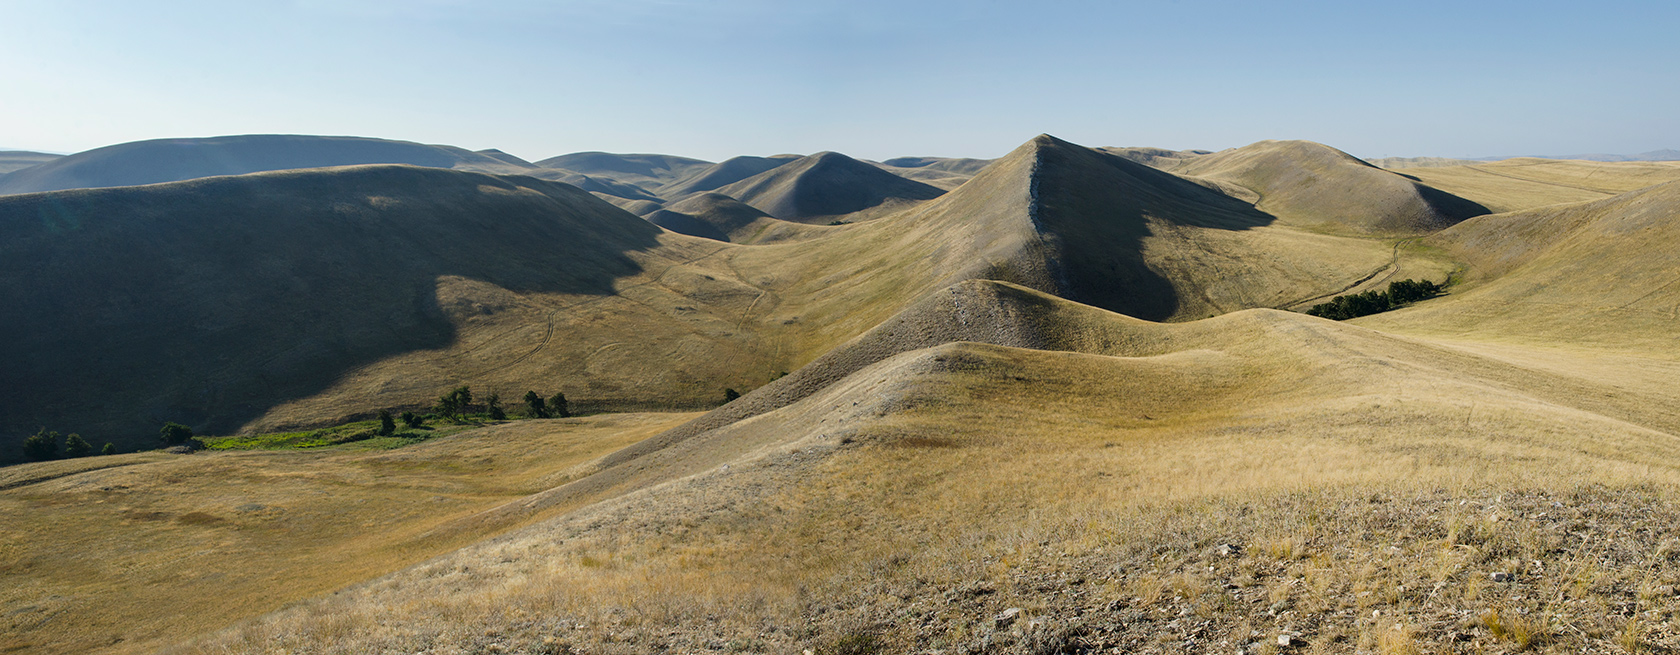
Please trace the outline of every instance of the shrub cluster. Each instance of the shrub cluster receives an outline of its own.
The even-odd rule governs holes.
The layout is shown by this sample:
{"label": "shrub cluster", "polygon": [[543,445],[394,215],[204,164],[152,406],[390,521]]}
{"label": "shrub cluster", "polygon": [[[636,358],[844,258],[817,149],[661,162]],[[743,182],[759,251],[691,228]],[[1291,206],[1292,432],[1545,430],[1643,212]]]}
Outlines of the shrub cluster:
{"label": "shrub cluster", "polygon": [[1382,292],[1372,291],[1335,297],[1331,301],[1314,305],[1305,312],[1310,315],[1336,320],[1345,320],[1386,311],[1438,295],[1442,290],[1443,286],[1427,280],[1420,281],[1408,279],[1390,283],[1387,290]]}

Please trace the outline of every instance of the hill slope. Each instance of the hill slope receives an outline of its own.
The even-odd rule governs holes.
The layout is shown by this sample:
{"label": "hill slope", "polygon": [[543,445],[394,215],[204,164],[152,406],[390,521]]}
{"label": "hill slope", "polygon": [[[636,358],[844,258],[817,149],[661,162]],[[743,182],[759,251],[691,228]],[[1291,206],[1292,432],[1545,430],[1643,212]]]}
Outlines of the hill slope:
{"label": "hill slope", "polygon": [[151,140],[121,144],[77,153],[0,178],[0,195],[82,188],[96,188],[163,183],[213,176],[245,174],[264,171],[367,164],[397,164],[494,172],[519,172],[529,167],[455,147],[366,138],[293,135],[249,135],[207,138]]}
{"label": "hill slope", "polygon": [[276,399],[311,395],[353,367],[402,352],[447,347],[457,336],[456,314],[489,314],[518,308],[509,297],[478,297],[464,307],[443,306],[439,280],[460,278],[518,293],[612,294],[614,280],[641,270],[625,252],[655,247],[658,229],[573,187],[534,180],[411,167],[375,166],[215,178],[151,187],[35,194],[0,199],[0,224],[10,236],[0,245],[0,301],[15,317],[0,328],[6,388],[21,390],[0,401],[0,423],[8,434],[72,422],[87,436],[115,440],[126,449],[143,445],[163,420],[174,420],[227,432],[268,410]]}
{"label": "hill slope", "polygon": [[[364,586],[240,626],[186,652],[327,645],[359,651],[405,650],[417,644],[520,647],[550,642],[585,651],[609,646],[683,651],[738,638],[754,638],[767,649],[795,650],[864,639],[887,650],[936,643],[961,647],[1059,650],[1078,646],[1127,651],[1164,640],[1233,647],[1280,630],[1309,643],[1375,639],[1395,629],[1364,617],[1400,615],[1408,643],[1445,644],[1486,637],[1454,621],[1515,603],[1504,587],[1487,587],[1483,548],[1520,555],[1535,586],[1562,584],[1601,549],[1576,555],[1528,522],[1538,513],[1600,512],[1605,487],[1642,479],[1680,482],[1666,462],[1680,455],[1679,420],[1652,411],[1649,403],[1602,399],[1603,384],[1517,367],[1432,344],[1292,314],[1259,309],[1176,326],[1142,323],[1016,287],[1033,318],[1003,321],[1032,340],[1034,328],[1097,336],[1068,353],[958,341],[879,356],[775,411],[640,444],[595,462],[579,479],[483,513],[497,523],[563,506],[567,513]],[[1250,603],[1323,617],[1305,628],[1286,617],[1255,623]],[[1646,402],[1659,397],[1680,372],[1623,387]],[[1017,631],[997,616],[1010,606],[1042,624]],[[1515,489],[1572,502],[1519,504]],[[1590,620],[1595,608],[1550,610],[1570,621]],[[1406,589],[1390,595],[1356,596],[1361,584]],[[646,616],[658,630],[625,629],[626,615]],[[932,620],[892,620],[922,607],[935,608]],[[1334,612],[1343,598],[1368,598],[1357,612]],[[1174,613],[1198,616],[1193,626],[1150,618]],[[1301,574],[1334,592],[1297,591]],[[1620,529],[1623,517],[1594,513],[1604,529]],[[1587,479],[1600,484],[1591,495],[1566,485]],[[1674,572],[1658,555],[1637,561]],[[1449,585],[1453,593],[1430,596],[1430,584]],[[1006,308],[981,304],[974,317]],[[1393,566],[1374,572],[1373,556]]]}
{"label": "hill slope", "polygon": [[797,160],[797,156],[785,155],[774,157],[739,156],[702,168],[689,169],[681,176],[660,187],[659,194],[670,199],[679,199],[696,193],[712,191]]}
{"label": "hill slope", "polygon": [[733,197],[772,216],[786,220],[810,219],[848,214],[875,207],[891,201],[920,201],[937,197],[944,192],[935,187],[898,176],[838,153],[825,152],[801,158],[734,183],[715,189],[717,193]]}
{"label": "hill slope", "polygon": [[1419,234],[1441,229],[1471,216],[1489,213],[1485,207],[1379,168],[1330,147],[1303,141],[1264,141],[1251,145],[1193,158],[1171,169],[1175,173],[1232,182],[1259,195],[1258,207],[1289,223],[1352,234],[1398,235]]}
{"label": "hill slope", "polygon": [[1473,200],[1499,212],[1515,211],[1562,203],[1598,200],[1644,187],[1680,179],[1680,163],[1662,162],[1594,162],[1522,158],[1493,162],[1472,162],[1459,166],[1406,169],[1406,174],[1436,187]]}
{"label": "hill slope", "polygon": [[0,151],[0,175],[52,161],[61,158],[62,155],[24,151]]}
{"label": "hill slope", "polygon": [[1674,244],[1680,243],[1680,180],[1589,203],[1568,204],[1476,218],[1430,237],[1427,241],[1454,254],[1469,265],[1467,285],[1447,299],[1408,310],[1360,319],[1365,323],[1394,330],[1466,337],[1498,342],[1552,343],[1602,347],[1653,354],[1670,353],[1680,334],[1680,270],[1674,265]]}
{"label": "hill slope", "polygon": [[562,169],[594,177],[602,177],[652,188],[677,179],[688,173],[711,166],[712,162],[670,155],[650,154],[622,154],[591,151],[562,155],[538,161],[537,165],[546,168]]}

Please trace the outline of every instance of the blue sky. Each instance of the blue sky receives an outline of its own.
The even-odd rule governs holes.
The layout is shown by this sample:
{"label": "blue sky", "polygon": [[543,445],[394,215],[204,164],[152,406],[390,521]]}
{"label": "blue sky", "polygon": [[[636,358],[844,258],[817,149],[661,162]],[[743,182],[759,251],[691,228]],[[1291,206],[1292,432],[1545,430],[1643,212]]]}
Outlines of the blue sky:
{"label": "blue sky", "polygon": [[1043,131],[1083,144],[1222,149],[1265,139],[1311,139],[1363,156],[1468,156],[1639,152],[1680,145],[1680,3],[1668,1],[1244,2],[1197,1],[1099,2],[660,0],[271,0],[192,2],[0,0],[0,146],[67,152],[146,138],[254,133],[345,134],[501,149],[532,160],[582,150],[671,153],[717,160],[733,155],[834,150],[869,158],[915,155],[995,157]]}

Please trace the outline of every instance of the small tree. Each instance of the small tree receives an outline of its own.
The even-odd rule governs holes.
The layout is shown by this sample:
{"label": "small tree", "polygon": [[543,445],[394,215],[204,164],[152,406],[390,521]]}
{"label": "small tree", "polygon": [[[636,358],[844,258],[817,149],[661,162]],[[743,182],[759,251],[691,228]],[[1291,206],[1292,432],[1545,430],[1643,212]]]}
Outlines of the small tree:
{"label": "small tree", "polygon": [[506,415],[501,405],[498,393],[492,392],[485,399],[486,410],[490,419],[499,421],[507,419]]}
{"label": "small tree", "polygon": [[742,395],[732,388],[726,388],[724,393],[725,403],[731,402],[739,398]]}
{"label": "small tree", "polygon": [[117,454],[117,449],[113,443],[107,442],[101,450],[101,455],[107,456]]}
{"label": "small tree", "polygon": [[473,398],[472,394],[468,386],[463,385],[452,391],[451,395],[455,397],[455,403],[459,412],[464,413],[470,412]]}
{"label": "small tree", "polygon": [[444,418],[452,418],[459,412],[456,396],[452,393],[441,396],[433,407],[433,413]]}
{"label": "small tree", "polygon": [[389,410],[381,409],[378,414],[380,425],[377,433],[381,436],[390,436],[395,432],[396,428],[395,422]]}
{"label": "small tree", "polygon": [[549,418],[549,414],[544,399],[534,391],[527,391],[524,397],[524,401],[527,406],[527,411],[532,418]]}
{"label": "small tree", "polygon": [[405,425],[412,429],[417,429],[423,426],[425,418],[410,411],[405,411],[399,416]]}
{"label": "small tree", "polygon": [[569,402],[563,392],[557,392],[554,396],[549,399],[547,405],[551,414],[560,418],[566,418],[571,416],[569,408]]}
{"label": "small tree", "polygon": [[31,459],[41,461],[55,458],[57,453],[59,434],[55,432],[49,432],[43,427],[35,434],[26,438],[23,445],[24,454]]}
{"label": "small tree", "polygon": [[193,437],[193,432],[190,427],[173,422],[167,422],[160,431],[160,438],[166,445],[171,446],[187,445]]}
{"label": "small tree", "polygon": [[82,437],[77,433],[72,433],[66,437],[65,446],[65,454],[67,458],[78,458],[87,456],[92,454],[92,446]]}

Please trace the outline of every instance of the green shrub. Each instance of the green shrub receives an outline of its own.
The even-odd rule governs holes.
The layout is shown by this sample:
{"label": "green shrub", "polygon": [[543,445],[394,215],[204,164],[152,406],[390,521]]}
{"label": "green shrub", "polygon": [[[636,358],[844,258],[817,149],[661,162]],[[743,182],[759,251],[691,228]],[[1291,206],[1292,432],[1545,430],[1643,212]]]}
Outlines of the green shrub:
{"label": "green shrub", "polygon": [[378,432],[378,436],[390,436],[395,432],[396,428],[395,422],[389,410],[381,409],[378,414],[379,425]]}
{"label": "green shrub", "polygon": [[26,438],[23,444],[23,450],[26,456],[32,460],[41,461],[55,458],[57,455],[59,435],[56,431],[48,431],[43,427],[35,434]]}
{"label": "green shrub", "polygon": [[570,417],[569,402],[563,392],[557,392],[554,396],[549,399],[547,405],[549,411],[554,417],[565,418]]}
{"label": "green shrub", "polygon": [[1335,320],[1344,320],[1382,312],[1438,295],[1443,287],[1427,280],[1419,281],[1408,279],[1391,283],[1385,292],[1371,291],[1335,297],[1330,301],[1315,305],[1307,310],[1307,314]]}
{"label": "green shrub", "polygon": [[535,418],[549,418],[548,410],[544,399],[535,392],[528,390],[524,397],[524,401],[527,406],[527,412],[530,417]]}
{"label": "green shrub", "polygon": [[731,402],[741,397],[741,394],[732,388],[726,388],[724,391],[724,402],[726,403]]}
{"label": "green shrub", "polygon": [[160,431],[160,438],[166,445],[170,446],[187,445],[194,435],[190,427],[174,422],[167,422]]}
{"label": "green shrub", "polygon": [[101,450],[101,455],[107,456],[117,454],[117,449],[113,443],[107,442]]}
{"label": "green shrub", "polygon": [[499,393],[491,392],[485,399],[486,410],[490,419],[499,421],[507,419],[506,415],[501,405]]}
{"label": "green shrub", "polygon": [[76,458],[88,456],[92,454],[92,446],[82,437],[77,433],[72,433],[66,437],[65,446],[65,455],[69,458]]}
{"label": "green shrub", "polygon": [[424,417],[416,414],[410,411],[405,411],[399,416],[406,426],[411,429],[417,429],[422,427],[424,423]]}

